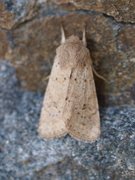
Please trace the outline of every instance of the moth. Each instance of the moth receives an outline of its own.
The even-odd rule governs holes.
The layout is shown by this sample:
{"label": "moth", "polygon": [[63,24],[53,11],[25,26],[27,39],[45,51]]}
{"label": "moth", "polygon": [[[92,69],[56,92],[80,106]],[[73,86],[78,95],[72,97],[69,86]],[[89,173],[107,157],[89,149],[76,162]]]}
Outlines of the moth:
{"label": "moth", "polygon": [[89,51],[86,47],[86,37],[85,28],[83,31],[83,37],[81,41],[77,36],[73,35],[66,40],[64,30],[62,27],[62,37],[61,44],[56,51],[56,55],[49,80],[45,95],[41,112],[38,131],[41,137],[48,139],[58,138],[67,134],[71,135],[73,138],[84,141],[95,141],[100,135],[100,122],[99,109],[96,92],[94,78],[93,79],[92,62]]}

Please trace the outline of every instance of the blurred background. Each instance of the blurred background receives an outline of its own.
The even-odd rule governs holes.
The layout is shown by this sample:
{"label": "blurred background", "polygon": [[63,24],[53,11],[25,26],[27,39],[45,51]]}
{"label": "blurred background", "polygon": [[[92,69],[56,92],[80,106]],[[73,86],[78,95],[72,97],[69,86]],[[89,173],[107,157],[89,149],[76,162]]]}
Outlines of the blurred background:
{"label": "blurred background", "polygon": [[[129,0],[47,0],[0,0],[0,129],[0,179],[41,179],[46,180],[55,179],[62,180],[87,179],[94,180],[109,179],[122,180],[135,179],[135,0]],[[99,78],[95,77],[96,86],[101,115],[101,138],[93,143],[86,143],[77,141],[68,136],[62,138],[49,141],[43,140],[38,136],[37,129],[43,98],[47,83],[46,78],[50,73],[57,47],[60,45],[61,34],[60,29],[61,22],[63,24],[65,31],[67,37],[74,34],[82,38],[82,30],[85,22],[86,28],[87,47],[90,51],[94,67],[98,73],[106,79],[108,83]]]}

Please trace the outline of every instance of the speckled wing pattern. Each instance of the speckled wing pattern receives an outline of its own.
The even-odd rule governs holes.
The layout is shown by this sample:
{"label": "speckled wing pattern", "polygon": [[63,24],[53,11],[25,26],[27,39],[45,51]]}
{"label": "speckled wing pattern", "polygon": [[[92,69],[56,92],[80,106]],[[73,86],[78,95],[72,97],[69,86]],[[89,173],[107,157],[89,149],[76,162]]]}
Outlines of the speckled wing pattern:
{"label": "speckled wing pattern", "polygon": [[43,106],[41,112],[39,128],[39,132],[42,137],[47,138],[55,138],[60,137],[66,134],[67,133],[67,129],[65,125],[65,122],[66,120],[63,115],[64,114],[63,109],[65,103],[65,99],[67,95],[68,84],[67,80],[64,78],[68,77],[68,74],[70,74],[70,69],[69,69],[62,71],[59,65],[59,58],[56,56],[50,77],[48,85],[46,90],[45,97],[43,102]]}
{"label": "speckled wing pattern", "polygon": [[[71,98],[72,103],[72,107],[69,120],[66,122],[66,126],[70,135],[79,140],[89,141],[93,141],[97,139],[99,137],[100,133],[100,122],[99,111],[96,93],[94,80],[93,78],[92,69],[90,65],[89,67],[87,62],[87,66],[83,67],[85,68],[79,70],[79,73],[77,67],[74,69],[70,83],[71,87],[73,83],[74,84],[74,88],[69,88],[69,98]],[[85,58],[84,61],[85,63]]]}
{"label": "speckled wing pattern", "polygon": [[100,134],[100,121],[99,114],[98,105],[95,87],[91,65],[91,61],[89,51],[83,44],[79,39],[79,38],[75,36],[71,36],[68,40],[57,49],[57,53],[52,70],[49,81],[41,113],[39,127],[39,131],[40,135],[44,138],[55,138],[60,137],[68,133],[73,137],[79,140],[90,141],[94,141]]}

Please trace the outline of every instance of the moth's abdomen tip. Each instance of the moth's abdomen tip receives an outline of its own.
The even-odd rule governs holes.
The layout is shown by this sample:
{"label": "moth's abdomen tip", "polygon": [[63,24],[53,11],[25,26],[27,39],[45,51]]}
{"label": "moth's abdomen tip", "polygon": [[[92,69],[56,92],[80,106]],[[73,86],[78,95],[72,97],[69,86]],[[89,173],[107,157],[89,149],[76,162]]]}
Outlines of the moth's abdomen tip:
{"label": "moth's abdomen tip", "polygon": [[92,137],[85,136],[87,137],[81,136],[79,134],[79,136],[73,133],[70,133],[70,136],[79,141],[82,141],[88,143],[92,143],[99,139],[100,137],[100,133],[98,134],[95,135],[97,136],[90,136]]}
{"label": "moth's abdomen tip", "polygon": [[85,130],[79,129],[75,129],[77,130],[73,129],[75,130],[71,129],[69,130],[69,134],[74,138],[81,141],[88,142],[94,142],[98,139],[100,138],[101,130],[100,132],[100,127],[93,127],[92,129],[88,131],[84,129]]}

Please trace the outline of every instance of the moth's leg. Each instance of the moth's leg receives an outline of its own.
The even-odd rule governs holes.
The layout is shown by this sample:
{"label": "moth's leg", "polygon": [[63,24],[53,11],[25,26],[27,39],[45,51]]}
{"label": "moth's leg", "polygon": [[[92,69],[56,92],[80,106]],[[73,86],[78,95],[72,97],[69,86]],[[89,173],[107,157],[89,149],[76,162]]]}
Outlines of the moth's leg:
{"label": "moth's leg", "polygon": [[92,64],[92,69],[94,74],[99,78],[103,80],[108,83],[108,82],[104,77],[97,73],[97,72],[94,68]]}
{"label": "moth's leg", "polygon": [[61,25],[61,43],[62,45],[65,41],[66,39],[65,35],[65,33],[62,23]]}
{"label": "moth's leg", "polygon": [[84,25],[83,30],[83,35],[82,39],[84,46],[87,46],[86,37],[86,30]]}
{"label": "moth's leg", "polygon": [[50,75],[49,75],[45,77],[45,81],[49,79]]}
{"label": "moth's leg", "polygon": [[[83,35],[82,40],[84,45],[87,46],[86,35],[86,29],[84,24],[83,31]],[[93,73],[99,78],[103,80],[108,83],[108,81],[102,76],[97,73],[92,64],[91,63],[92,67]]]}

